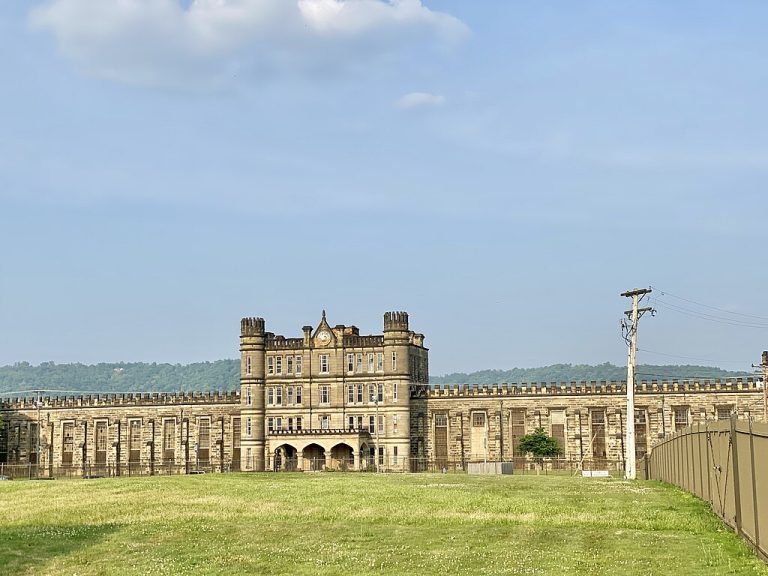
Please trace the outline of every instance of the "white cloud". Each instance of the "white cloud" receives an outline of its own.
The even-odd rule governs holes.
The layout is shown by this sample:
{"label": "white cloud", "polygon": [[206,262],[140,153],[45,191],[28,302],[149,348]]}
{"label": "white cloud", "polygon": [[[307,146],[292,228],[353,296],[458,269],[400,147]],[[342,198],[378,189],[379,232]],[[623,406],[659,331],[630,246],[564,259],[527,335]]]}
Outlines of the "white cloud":
{"label": "white cloud", "polygon": [[88,72],[125,82],[159,84],[178,84],[193,80],[223,79],[244,68],[259,75],[354,66],[407,47],[417,49],[425,44],[450,45],[466,35],[468,28],[454,16],[428,9],[420,0],[194,0],[185,9],[179,0],[51,0],[30,12],[32,28],[52,33],[62,53]]}
{"label": "white cloud", "polygon": [[436,106],[442,105],[445,101],[444,96],[425,92],[413,92],[405,95],[398,99],[395,103],[397,107],[405,109]]}

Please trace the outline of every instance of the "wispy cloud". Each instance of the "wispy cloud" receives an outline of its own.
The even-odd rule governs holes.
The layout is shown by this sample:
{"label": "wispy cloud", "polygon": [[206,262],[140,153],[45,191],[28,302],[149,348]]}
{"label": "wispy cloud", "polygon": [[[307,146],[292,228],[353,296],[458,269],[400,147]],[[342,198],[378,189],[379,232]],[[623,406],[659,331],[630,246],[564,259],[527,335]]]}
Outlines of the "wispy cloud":
{"label": "wispy cloud", "polygon": [[177,0],[52,0],[32,10],[30,17],[32,28],[52,33],[61,52],[87,72],[123,82],[153,84],[182,84],[190,80],[206,80],[226,78],[247,69],[258,78],[270,74],[355,65],[398,51],[404,46],[417,49],[426,43],[444,45],[456,42],[467,34],[468,28],[454,16],[429,9],[418,0],[194,0],[186,8]]}
{"label": "wispy cloud", "polygon": [[441,105],[446,101],[444,96],[426,92],[412,92],[404,95],[395,102],[395,106],[402,109],[408,109],[424,107],[432,107]]}

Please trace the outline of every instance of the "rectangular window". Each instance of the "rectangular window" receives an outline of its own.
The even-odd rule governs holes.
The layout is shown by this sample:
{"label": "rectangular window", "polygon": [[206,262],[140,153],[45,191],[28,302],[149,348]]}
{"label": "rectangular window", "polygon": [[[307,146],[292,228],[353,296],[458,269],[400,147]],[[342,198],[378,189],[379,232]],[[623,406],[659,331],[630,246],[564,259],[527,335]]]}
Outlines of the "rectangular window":
{"label": "rectangular window", "polygon": [[296,420],[296,429],[297,431],[301,431],[302,429],[302,417],[297,417]]}
{"label": "rectangular window", "polygon": [[357,353],[356,356],[356,369],[358,373],[362,373],[363,371],[363,354],[361,353]]}
{"label": "rectangular window", "polygon": [[292,417],[288,417],[287,422],[287,430],[289,431],[293,431],[293,419]]}
{"label": "rectangular window", "polygon": [[592,447],[593,451],[593,458],[597,460],[603,460],[607,457],[606,448],[605,432],[606,428],[605,423],[605,414],[603,410],[591,410],[590,412],[592,427],[591,432],[593,439]]}
{"label": "rectangular window", "polygon": [[295,390],[296,394],[296,404],[301,404],[302,402],[302,386],[297,386]]}
{"label": "rectangular window", "polygon": [[276,365],[276,374],[282,374],[282,356],[278,355],[275,360],[276,360],[275,367]]}
{"label": "rectangular window", "polygon": [[363,400],[363,386],[364,385],[360,384],[357,387],[357,402],[362,404]]}
{"label": "rectangular window", "polygon": [[320,403],[323,404],[328,404],[329,402],[329,386],[321,386],[320,389]]}
{"label": "rectangular window", "polygon": [[397,367],[397,353],[392,351],[391,356],[391,369],[396,371]]}
{"label": "rectangular window", "polygon": [[354,430],[355,418],[354,416],[348,416],[348,426],[349,430]]}
{"label": "rectangular window", "polygon": [[385,417],[381,414],[378,418],[378,429],[382,434],[386,434],[385,421]]}
{"label": "rectangular window", "polygon": [[676,429],[681,428],[688,426],[688,416],[689,410],[687,406],[685,407],[674,407],[675,427]]}
{"label": "rectangular window", "polygon": [[354,402],[354,386],[349,384],[348,389],[348,396],[347,401],[348,399],[348,404],[353,404]]}
{"label": "rectangular window", "polygon": [[732,411],[732,406],[717,406],[717,420],[726,420],[730,419]]}
{"label": "rectangular window", "polygon": [[329,373],[329,356],[326,354],[322,354],[319,356],[320,364],[320,372],[321,374],[325,374]]}
{"label": "rectangular window", "polygon": [[378,462],[380,466],[384,464],[384,447],[379,447],[378,450]]}
{"label": "rectangular window", "polygon": [[62,427],[62,465],[67,466],[72,465],[73,461],[74,443],[74,422],[65,422]]}
{"label": "rectangular window", "polygon": [[252,418],[247,416],[246,421],[246,437],[251,439],[252,435]]}
{"label": "rectangular window", "polygon": [[269,433],[272,433],[274,429],[274,420],[272,417],[268,417],[270,418],[267,418],[267,429]]}
{"label": "rectangular window", "polygon": [[251,376],[252,372],[252,362],[251,357],[250,355],[246,357],[246,374]]}
{"label": "rectangular window", "polygon": [[376,371],[381,372],[384,370],[384,355],[382,352],[378,352],[377,355],[377,362]]}
{"label": "rectangular window", "polygon": [[270,375],[274,374],[274,357],[268,355],[267,360],[267,374]]}
{"label": "rectangular window", "polygon": [[279,406],[283,405],[282,404],[282,386],[279,386],[275,388],[275,404]]}
{"label": "rectangular window", "polygon": [[293,356],[288,355],[290,356],[286,356],[286,368],[287,374],[292,374],[293,372]]}
{"label": "rectangular window", "polygon": [[[239,450],[241,443],[241,418],[233,418],[232,422],[233,442],[233,448]],[[239,460],[239,457],[236,459]]]}
{"label": "rectangular window", "polygon": [[393,384],[393,393],[392,398],[393,396],[393,401],[397,401],[398,399],[398,383],[396,382],[394,383]]}
{"label": "rectangular window", "polygon": [[635,453],[636,459],[640,459],[644,457],[647,452],[647,426],[646,409],[635,409]]}
{"label": "rectangular window", "polygon": [[551,437],[557,441],[559,448],[559,455],[565,455],[565,414],[564,410],[550,410],[551,433]]}
{"label": "rectangular window", "polygon": [[369,431],[371,434],[375,434],[376,428],[375,416],[370,414],[369,419]]}
{"label": "rectangular window", "polygon": [[208,463],[210,456],[210,418],[204,417],[206,418],[200,418],[198,422],[198,462]]}
{"label": "rectangular window", "polygon": [[347,371],[350,373],[354,372],[354,354],[348,352],[347,357]]}
{"label": "rectangular window", "polygon": [[294,389],[292,386],[288,386],[287,389],[287,404],[290,405],[294,404]]}
{"label": "rectangular window", "polygon": [[95,424],[95,441],[96,449],[95,460],[97,465],[105,465],[107,461],[108,441],[108,429],[106,421],[97,421]]}
{"label": "rectangular window", "polygon": [[368,353],[367,356],[368,372],[373,374],[374,370],[374,354],[372,353]]}
{"label": "rectangular window", "polygon": [[282,431],[282,417],[276,417],[275,420],[275,430],[278,432]]}
{"label": "rectangular window", "polygon": [[273,405],[274,403],[274,390],[272,387],[268,387],[267,390],[267,404],[269,405]]}
{"label": "rectangular window", "polygon": [[397,434],[398,432],[398,416],[399,415],[395,414],[392,416],[392,420],[393,434]]}
{"label": "rectangular window", "polygon": [[368,402],[371,403],[375,401],[376,395],[376,389],[375,385],[371,383],[371,384],[368,385]]}
{"label": "rectangular window", "polygon": [[330,417],[327,415],[322,415],[320,418],[321,430],[326,430],[330,429]]}
{"label": "rectangular window", "polygon": [[394,447],[393,448],[393,465],[395,465],[397,464],[398,454],[398,447],[396,446]]}
{"label": "rectangular window", "polygon": [[140,462],[141,457],[142,425],[141,420],[136,419],[129,422],[129,462],[134,463]]}
{"label": "rectangular window", "polygon": [[176,423],[175,419],[165,419],[163,422],[163,460],[166,462],[173,462],[175,455],[176,427]]}
{"label": "rectangular window", "polygon": [[246,405],[250,406],[251,404],[252,406],[252,395],[251,386],[247,386],[246,391]]}
{"label": "rectangular window", "polygon": [[295,373],[299,376],[302,372],[302,356],[298,355],[295,358]]}
{"label": "rectangular window", "polygon": [[380,383],[377,387],[377,401],[381,404],[384,400],[384,385]]}
{"label": "rectangular window", "polygon": [[511,424],[511,444],[513,448],[513,456],[520,457],[526,455],[519,450],[519,439],[526,434],[526,409],[513,409],[510,414]]}
{"label": "rectangular window", "polygon": [[361,430],[363,429],[363,417],[362,415],[358,415],[357,418],[357,428]]}

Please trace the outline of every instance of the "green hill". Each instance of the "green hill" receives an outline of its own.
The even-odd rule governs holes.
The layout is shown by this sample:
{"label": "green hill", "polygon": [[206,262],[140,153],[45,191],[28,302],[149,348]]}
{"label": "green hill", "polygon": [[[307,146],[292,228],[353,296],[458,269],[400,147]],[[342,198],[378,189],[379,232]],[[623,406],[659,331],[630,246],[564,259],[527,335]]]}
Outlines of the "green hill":
{"label": "green hill", "polygon": [[[62,394],[91,393],[205,391],[238,389],[239,361],[231,359],[185,365],[148,363],[103,363],[94,365],[42,363],[36,366],[25,362],[0,367],[0,395],[23,395],[35,390],[57,391]],[[560,364],[536,368],[514,368],[510,370],[486,370],[470,373],[455,373],[442,376],[433,376],[429,379],[433,385],[455,384],[485,384],[502,383],[622,380],[626,377],[626,367],[606,363],[598,365],[582,365]],[[639,365],[637,379],[652,379],[720,378],[751,375],[744,372],[730,372],[715,367],[666,365]]]}

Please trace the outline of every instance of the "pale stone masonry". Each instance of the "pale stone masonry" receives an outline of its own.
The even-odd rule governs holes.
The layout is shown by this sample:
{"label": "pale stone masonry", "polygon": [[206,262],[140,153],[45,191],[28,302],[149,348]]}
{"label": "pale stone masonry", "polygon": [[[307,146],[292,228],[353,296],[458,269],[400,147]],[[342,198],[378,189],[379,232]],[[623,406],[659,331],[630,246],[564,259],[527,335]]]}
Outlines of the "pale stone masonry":
{"label": "pale stone masonry", "polygon": [[[625,384],[621,382],[595,382],[448,387],[432,389],[429,385],[428,353],[423,335],[410,330],[407,312],[386,312],[381,335],[360,335],[356,326],[329,325],[324,312],[317,327],[305,326],[300,337],[288,338],[268,332],[262,318],[243,318],[240,333],[241,370],[240,391],[223,394],[128,394],[15,400],[0,405],[0,465],[38,465],[40,474],[123,474],[242,470],[374,469],[396,471],[466,467],[468,461],[523,461],[516,444],[519,437],[540,427],[560,441],[563,458],[588,466],[618,466],[623,456],[626,415]],[[731,417],[763,419],[763,381],[751,378],[720,381],[638,382],[636,386],[637,457],[641,456],[659,439],[683,426]]]}

